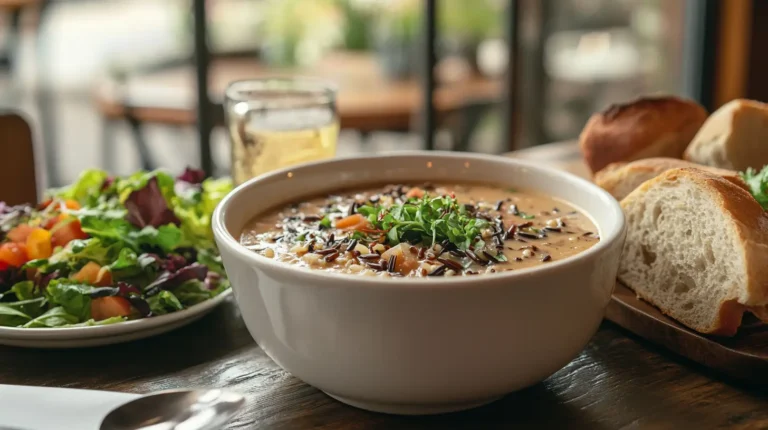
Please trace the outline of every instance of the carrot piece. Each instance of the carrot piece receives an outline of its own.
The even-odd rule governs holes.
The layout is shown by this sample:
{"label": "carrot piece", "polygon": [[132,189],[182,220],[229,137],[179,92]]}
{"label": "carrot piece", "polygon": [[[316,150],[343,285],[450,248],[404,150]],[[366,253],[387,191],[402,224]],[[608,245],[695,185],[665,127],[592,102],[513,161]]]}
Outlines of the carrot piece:
{"label": "carrot piece", "polygon": [[27,239],[29,235],[32,231],[33,227],[28,224],[20,224],[9,231],[7,235],[8,239],[13,242],[20,243],[26,243]]}
{"label": "carrot piece", "polygon": [[28,258],[32,260],[39,259],[44,259],[50,257],[52,254],[52,236],[50,232],[42,228],[34,228],[29,234],[26,241],[27,252]]}
{"label": "carrot piece", "polygon": [[65,200],[64,205],[67,209],[73,210],[77,210],[81,209],[81,205],[76,201],[74,200],[69,199]]}
{"label": "carrot piece", "polygon": [[346,230],[359,230],[371,227],[370,226],[367,219],[363,215],[359,214],[355,214],[339,219],[335,223],[335,227],[339,229]]}
{"label": "carrot piece", "polygon": [[412,187],[406,194],[406,198],[422,198],[424,195],[424,191],[420,188],[416,187]]}

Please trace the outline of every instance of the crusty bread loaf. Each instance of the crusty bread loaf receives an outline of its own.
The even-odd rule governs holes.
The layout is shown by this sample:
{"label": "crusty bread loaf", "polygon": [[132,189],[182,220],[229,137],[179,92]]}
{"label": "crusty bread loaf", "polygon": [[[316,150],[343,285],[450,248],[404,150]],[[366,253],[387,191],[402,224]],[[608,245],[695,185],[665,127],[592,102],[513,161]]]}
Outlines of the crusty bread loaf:
{"label": "crusty bread loaf", "polygon": [[626,162],[612,163],[595,174],[594,179],[596,184],[610,193],[618,200],[622,199],[643,183],[668,170],[677,168],[696,167],[706,170],[727,180],[748,191],[747,186],[737,172],[728,170],[698,165],[687,161],[671,158],[657,157],[642,159],[627,163]]}
{"label": "crusty bread loaf", "polygon": [[681,158],[686,148],[707,117],[707,111],[695,102],[674,97],[646,97],[625,104],[613,105],[603,112],[594,114],[587,123],[580,136],[579,142],[581,150],[586,162],[593,173],[614,162],[627,162],[643,158],[658,157]]}
{"label": "crusty bread loaf", "polygon": [[628,230],[618,276],[620,281],[635,291],[639,297],[657,306],[661,311],[687,326],[702,333],[731,336],[735,334],[747,307],[764,308],[768,300],[768,216],[748,192],[724,179],[700,169],[685,168],[670,170],[645,183],[620,202],[627,218]]}
{"label": "crusty bread loaf", "polygon": [[724,105],[710,116],[698,132],[685,152],[684,158],[695,163],[722,168],[742,171],[752,167],[758,170],[768,163],[768,104],[749,100],[737,99]]}

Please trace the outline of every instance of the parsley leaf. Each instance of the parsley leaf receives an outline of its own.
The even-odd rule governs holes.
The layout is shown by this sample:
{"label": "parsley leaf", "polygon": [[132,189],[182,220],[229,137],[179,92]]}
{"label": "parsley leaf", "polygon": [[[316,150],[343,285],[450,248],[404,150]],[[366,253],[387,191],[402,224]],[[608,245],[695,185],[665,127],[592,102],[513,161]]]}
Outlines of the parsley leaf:
{"label": "parsley leaf", "polygon": [[455,198],[448,196],[431,197],[425,194],[423,198],[417,199],[413,198],[403,203],[387,207],[363,205],[357,209],[376,229],[386,231],[386,237],[391,245],[402,243],[438,243],[447,240],[460,249],[466,249],[477,241],[481,231],[489,225],[488,221],[474,217],[467,213],[465,206],[459,203]]}

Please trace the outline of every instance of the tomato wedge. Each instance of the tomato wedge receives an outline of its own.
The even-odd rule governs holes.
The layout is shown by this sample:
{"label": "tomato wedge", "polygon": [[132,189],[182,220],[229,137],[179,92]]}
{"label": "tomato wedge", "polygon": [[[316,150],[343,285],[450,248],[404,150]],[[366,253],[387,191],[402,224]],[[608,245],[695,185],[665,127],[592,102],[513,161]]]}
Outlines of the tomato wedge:
{"label": "tomato wedge", "polygon": [[19,267],[23,266],[28,260],[26,245],[21,243],[8,242],[0,245],[0,262],[6,263],[10,266]]}

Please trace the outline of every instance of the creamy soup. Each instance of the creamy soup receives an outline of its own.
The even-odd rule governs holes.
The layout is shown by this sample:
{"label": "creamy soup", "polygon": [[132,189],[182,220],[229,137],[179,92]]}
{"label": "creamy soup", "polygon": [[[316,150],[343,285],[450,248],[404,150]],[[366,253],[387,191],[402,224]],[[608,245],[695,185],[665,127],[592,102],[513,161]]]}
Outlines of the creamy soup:
{"label": "creamy soup", "polygon": [[524,269],[563,259],[588,249],[600,240],[596,228],[587,216],[565,202],[537,193],[483,185],[394,185],[341,192],[292,204],[254,218],[243,231],[240,241],[244,246],[264,256],[295,265],[314,269],[371,276],[420,277],[464,276]]}

